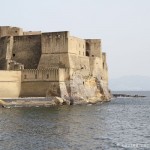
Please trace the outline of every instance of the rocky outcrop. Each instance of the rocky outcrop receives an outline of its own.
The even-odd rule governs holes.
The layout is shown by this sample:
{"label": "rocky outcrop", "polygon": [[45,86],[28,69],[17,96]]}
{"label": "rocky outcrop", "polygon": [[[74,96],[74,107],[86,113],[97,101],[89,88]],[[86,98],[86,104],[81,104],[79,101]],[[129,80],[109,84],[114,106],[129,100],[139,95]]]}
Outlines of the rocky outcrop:
{"label": "rocky outcrop", "polygon": [[[67,102],[67,104],[73,105],[80,104],[86,104],[90,103],[95,104],[93,103],[101,102],[110,101],[111,97],[111,94],[109,88],[108,90],[108,86],[107,82],[106,82],[99,77],[94,77],[91,75],[89,75],[85,74],[85,72],[81,70],[76,70],[72,75],[69,81],[64,82],[60,82],[60,97]],[[47,97],[51,97],[51,93],[50,95],[47,95]]]}
{"label": "rocky outcrop", "polygon": [[116,98],[124,97],[129,98],[143,98],[147,96],[136,95],[122,94],[113,94],[113,97]]}

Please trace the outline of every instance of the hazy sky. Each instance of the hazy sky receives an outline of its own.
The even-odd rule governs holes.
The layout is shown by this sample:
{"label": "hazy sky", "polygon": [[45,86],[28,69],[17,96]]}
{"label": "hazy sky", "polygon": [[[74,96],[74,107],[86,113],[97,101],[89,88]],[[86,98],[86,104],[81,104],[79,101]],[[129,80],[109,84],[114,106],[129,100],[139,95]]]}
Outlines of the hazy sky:
{"label": "hazy sky", "polygon": [[98,38],[102,39],[103,45],[103,51],[107,52],[107,59],[109,70],[109,74],[110,78],[113,78],[126,75],[139,75],[150,76],[150,68],[149,70],[150,62],[150,0],[0,0],[1,9],[0,18],[0,25],[18,26],[30,31],[33,30],[52,31],[69,30],[72,35],[81,37],[82,38]]}

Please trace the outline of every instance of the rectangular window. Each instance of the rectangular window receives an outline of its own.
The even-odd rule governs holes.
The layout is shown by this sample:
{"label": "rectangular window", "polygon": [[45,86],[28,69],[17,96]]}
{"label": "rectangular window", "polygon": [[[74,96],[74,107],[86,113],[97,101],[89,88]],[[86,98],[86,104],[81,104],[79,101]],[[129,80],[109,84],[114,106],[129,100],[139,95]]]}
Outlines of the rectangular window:
{"label": "rectangular window", "polygon": [[24,75],[24,79],[27,79],[27,75]]}

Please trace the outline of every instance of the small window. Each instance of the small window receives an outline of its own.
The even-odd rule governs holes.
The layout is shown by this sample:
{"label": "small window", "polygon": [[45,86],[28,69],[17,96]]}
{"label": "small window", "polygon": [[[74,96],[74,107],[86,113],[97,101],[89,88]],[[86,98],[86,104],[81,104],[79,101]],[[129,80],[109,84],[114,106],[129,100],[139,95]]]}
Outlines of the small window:
{"label": "small window", "polygon": [[49,74],[47,74],[47,79],[49,79]]}
{"label": "small window", "polygon": [[62,36],[58,34],[57,37],[58,38],[60,38]]}
{"label": "small window", "polygon": [[14,32],[17,33],[17,31]]}
{"label": "small window", "polygon": [[27,75],[24,75],[24,79],[27,79]]}
{"label": "small window", "polygon": [[37,74],[35,74],[35,79],[37,79]]}
{"label": "small window", "polygon": [[104,61],[103,64],[103,68],[104,70],[105,65]]}
{"label": "small window", "polygon": [[87,50],[86,52],[86,56],[89,56],[89,52]]}
{"label": "small window", "polygon": [[13,52],[13,57],[15,57],[15,54]]}
{"label": "small window", "polygon": [[94,55],[91,56],[94,57]]}

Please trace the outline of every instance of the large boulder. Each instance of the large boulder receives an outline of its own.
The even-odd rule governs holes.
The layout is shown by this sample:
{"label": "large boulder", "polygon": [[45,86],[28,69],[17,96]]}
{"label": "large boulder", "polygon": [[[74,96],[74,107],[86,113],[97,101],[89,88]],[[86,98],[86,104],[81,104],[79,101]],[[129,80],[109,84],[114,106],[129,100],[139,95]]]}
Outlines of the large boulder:
{"label": "large boulder", "polygon": [[60,97],[55,97],[52,99],[52,103],[55,105],[70,105],[70,102],[67,100]]}

